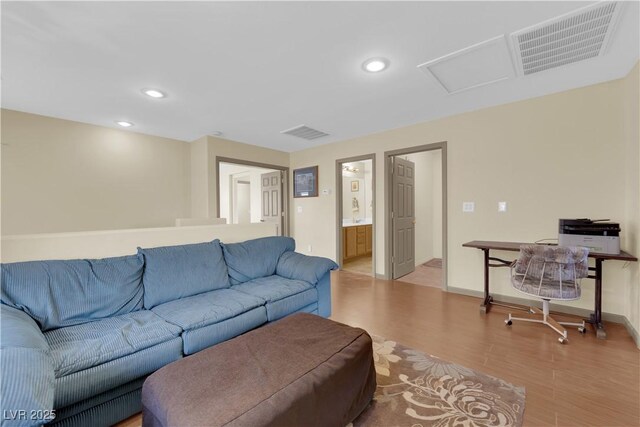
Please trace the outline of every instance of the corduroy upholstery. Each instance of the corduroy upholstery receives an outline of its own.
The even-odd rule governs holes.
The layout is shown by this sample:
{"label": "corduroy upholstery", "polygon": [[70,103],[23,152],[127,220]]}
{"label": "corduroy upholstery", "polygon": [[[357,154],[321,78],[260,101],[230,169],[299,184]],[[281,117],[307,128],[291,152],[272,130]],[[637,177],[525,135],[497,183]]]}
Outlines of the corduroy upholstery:
{"label": "corduroy upholstery", "polygon": [[213,242],[143,249],[138,247],[138,254],[144,257],[145,267],[143,276],[144,294],[144,308],[150,309],[162,303],[218,289],[229,287],[227,268],[222,253],[219,240],[211,241]]}
{"label": "corduroy upholstery", "polygon": [[[219,242],[173,247],[142,249],[138,255],[97,260],[39,261],[2,265],[2,336],[1,347],[3,411],[20,409],[47,411],[55,410],[59,417],[53,422],[65,426],[110,425],[140,410],[139,388],[144,377],[165,365],[295,312],[313,313],[328,317],[331,311],[329,270],[338,267],[333,261],[292,253],[295,246],[292,238],[272,237],[234,244],[221,246]],[[2,426],[34,425],[32,420],[25,421],[5,417],[1,421]],[[276,274],[283,253],[288,261],[280,266],[282,277]]]}
{"label": "corduroy upholstery", "polygon": [[318,294],[314,286],[307,282],[285,278],[275,275],[259,278],[238,285],[232,286],[234,290],[258,297],[266,303],[267,315],[269,321],[273,321],[285,316],[302,308],[318,300]]}
{"label": "corduroy upholstery", "polygon": [[232,285],[243,283],[250,280],[275,274],[278,262],[282,254],[286,252],[295,250],[295,242],[292,238],[286,237],[265,237],[240,243],[222,244],[223,254],[228,267],[230,280]]}
{"label": "corduroy upholstery", "polygon": [[79,324],[132,312],[142,308],[143,289],[142,284],[143,260],[136,255],[92,260],[34,261],[2,264],[2,278],[1,299],[2,303],[24,311],[38,323],[43,331]]}
{"label": "corduroy upholstery", "polygon": [[49,345],[57,378],[96,366],[140,351],[180,336],[182,329],[165,321],[155,314],[146,310],[111,318],[46,332],[44,335]]}

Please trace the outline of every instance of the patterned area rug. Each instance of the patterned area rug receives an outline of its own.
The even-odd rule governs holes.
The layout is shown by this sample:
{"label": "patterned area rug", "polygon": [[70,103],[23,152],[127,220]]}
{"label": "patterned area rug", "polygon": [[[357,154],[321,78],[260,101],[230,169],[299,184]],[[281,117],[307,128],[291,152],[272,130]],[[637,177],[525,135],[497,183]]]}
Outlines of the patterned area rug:
{"label": "patterned area rug", "polygon": [[377,387],[373,402],[349,427],[370,426],[405,426],[410,427],[443,426],[522,426],[525,398],[525,391],[523,387],[517,387],[500,379],[436,358],[373,335],[373,345],[377,379]]}

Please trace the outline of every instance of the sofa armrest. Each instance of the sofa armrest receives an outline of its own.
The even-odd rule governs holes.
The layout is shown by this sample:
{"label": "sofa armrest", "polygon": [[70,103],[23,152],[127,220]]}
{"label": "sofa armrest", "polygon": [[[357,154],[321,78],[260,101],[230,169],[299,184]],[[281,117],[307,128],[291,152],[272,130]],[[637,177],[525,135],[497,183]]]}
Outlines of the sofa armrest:
{"label": "sofa armrest", "polygon": [[28,426],[43,424],[54,418],[53,408],[55,381],[54,367],[48,343],[34,320],[25,313],[1,303],[0,308],[0,318],[1,332],[0,351],[1,395],[2,417],[0,422],[2,426]]}
{"label": "sofa armrest", "polygon": [[312,284],[316,285],[323,276],[330,271],[338,268],[337,264],[328,258],[305,255],[291,251],[282,254],[278,261],[276,270],[276,274],[289,279],[302,280]]}

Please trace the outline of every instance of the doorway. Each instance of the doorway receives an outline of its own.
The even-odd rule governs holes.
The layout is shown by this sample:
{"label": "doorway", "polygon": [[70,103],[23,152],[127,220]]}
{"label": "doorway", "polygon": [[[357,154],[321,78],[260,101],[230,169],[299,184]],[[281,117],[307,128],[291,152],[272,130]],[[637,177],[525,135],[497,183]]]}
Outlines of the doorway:
{"label": "doorway", "polygon": [[446,289],[446,156],[446,142],[432,144],[385,152],[385,178],[388,182],[385,207],[388,220],[385,225],[385,235],[387,244],[386,271],[387,278],[410,283]]}
{"label": "doorway", "polygon": [[375,277],[375,154],[336,160],[336,215],[337,221],[336,225],[337,237],[336,258],[342,270]]}
{"label": "doorway", "polygon": [[263,222],[268,222],[276,224],[278,235],[288,235],[289,226],[288,213],[288,168],[284,167],[226,158],[216,157],[217,193],[217,213],[219,218],[225,218],[228,224],[243,224]]}
{"label": "doorway", "polygon": [[250,176],[245,171],[238,176],[230,175],[232,186],[230,193],[230,197],[231,201],[229,211],[230,222],[234,224],[246,224],[251,222],[251,185]]}

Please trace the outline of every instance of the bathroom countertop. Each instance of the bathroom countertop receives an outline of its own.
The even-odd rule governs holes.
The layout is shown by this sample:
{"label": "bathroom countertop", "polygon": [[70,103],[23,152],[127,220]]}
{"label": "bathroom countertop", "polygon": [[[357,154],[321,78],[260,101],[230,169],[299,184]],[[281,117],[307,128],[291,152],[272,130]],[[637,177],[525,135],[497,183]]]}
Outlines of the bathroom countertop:
{"label": "bathroom countertop", "polygon": [[366,225],[371,225],[373,220],[369,219],[365,219],[358,221],[360,222],[355,223],[351,220],[343,219],[343,223],[342,226],[345,227],[359,226]]}

